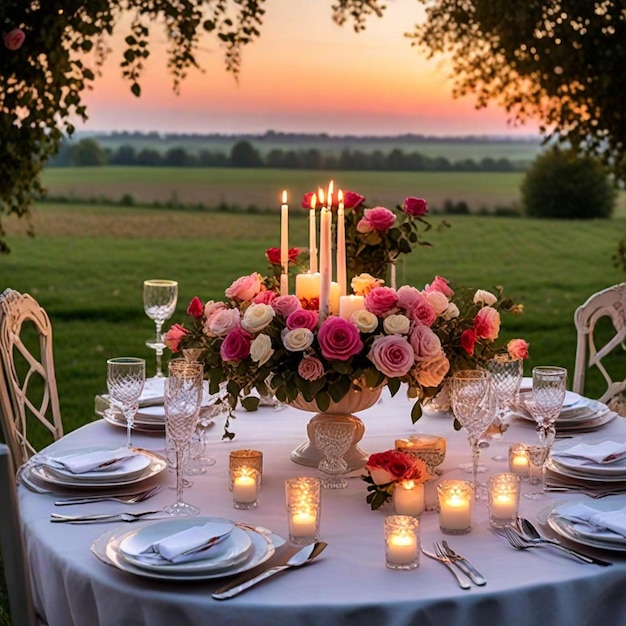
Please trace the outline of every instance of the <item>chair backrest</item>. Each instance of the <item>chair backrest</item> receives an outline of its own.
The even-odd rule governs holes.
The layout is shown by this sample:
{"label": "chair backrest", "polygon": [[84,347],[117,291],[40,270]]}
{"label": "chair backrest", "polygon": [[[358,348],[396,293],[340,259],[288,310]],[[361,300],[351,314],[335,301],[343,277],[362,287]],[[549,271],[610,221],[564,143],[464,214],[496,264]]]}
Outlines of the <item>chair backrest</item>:
{"label": "chair backrest", "polygon": [[13,625],[34,626],[37,622],[33,601],[29,569],[26,563],[23,539],[20,526],[14,469],[8,447],[0,443],[0,542],[2,557],[2,563],[7,587],[11,620]]}
{"label": "chair backrest", "polygon": [[[5,441],[9,447],[16,467],[23,464],[36,452],[28,437],[28,423],[36,419],[51,435],[53,440],[59,439],[63,434],[56,382],[52,346],[52,327],[47,313],[31,296],[7,288],[0,296],[0,415]],[[38,340],[38,348],[31,351],[22,340],[23,326],[34,325]]]}
{"label": "chair backrest", "polygon": [[[606,382],[606,391],[598,398],[623,416],[625,407],[622,395],[626,386],[626,379],[614,381],[602,361],[617,348],[622,350],[626,339],[626,282],[608,288],[594,294],[583,304],[576,309],[574,319],[577,332],[577,344],[574,376],[572,386],[573,391],[584,394],[586,372],[591,368],[596,367]],[[596,327],[602,318],[609,318],[615,332],[609,340],[599,339]],[[596,345],[599,341],[603,345]]]}

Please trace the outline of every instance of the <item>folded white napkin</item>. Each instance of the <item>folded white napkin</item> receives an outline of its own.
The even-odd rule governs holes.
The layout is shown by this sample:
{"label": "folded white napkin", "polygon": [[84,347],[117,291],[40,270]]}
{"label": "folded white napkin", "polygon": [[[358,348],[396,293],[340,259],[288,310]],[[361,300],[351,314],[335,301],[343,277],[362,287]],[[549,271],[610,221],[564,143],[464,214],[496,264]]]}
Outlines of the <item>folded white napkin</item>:
{"label": "folded white napkin", "polygon": [[109,449],[81,452],[60,457],[56,456],[47,456],[45,461],[48,466],[59,469],[64,469],[76,474],[82,474],[91,471],[111,471],[120,469],[120,466],[128,460],[137,456],[136,452],[127,448],[119,448],[115,449]]}
{"label": "folded white napkin", "polygon": [[582,503],[571,504],[559,506],[557,510],[558,515],[573,522],[583,523],[589,526],[599,529],[607,529],[626,538],[626,507],[624,508],[611,511],[599,511]]}
{"label": "folded white napkin", "polygon": [[595,444],[580,443],[568,448],[553,452],[553,456],[557,457],[565,457],[582,459],[590,463],[601,464],[608,464],[616,462],[626,458],[626,443],[608,440]]}
{"label": "folded white napkin", "polygon": [[161,539],[153,543],[141,551],[139,557],[151,562],[160,562],[164,559],[173,563],[179,563],[208,558],[210,550],[224,541],[229,537],[233,528],[233,525],[210,522],[201,526],[194,526]]}

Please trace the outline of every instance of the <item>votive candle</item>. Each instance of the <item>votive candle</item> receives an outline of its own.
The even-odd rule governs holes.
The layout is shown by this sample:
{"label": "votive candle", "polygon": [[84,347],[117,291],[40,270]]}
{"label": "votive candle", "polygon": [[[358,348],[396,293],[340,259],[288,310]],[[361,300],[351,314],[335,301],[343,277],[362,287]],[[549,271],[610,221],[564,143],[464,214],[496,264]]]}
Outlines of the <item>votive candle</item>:
{"label": "votive candle", "polygon": [[424,511],[424,483],[417,483],[413,480],[404,480],[397,483],[393,492],[393,501],[396,514],[403,515],[407,515],[416,517],[421,515]]}
{"label": "votive candle", "polygon": [[245,466],[239,468],[235,473],[233,484],[233,500],[235,508],[256,508],[258,496],[258,488],[259,474],[253,469]]}
{"label": "votive candle", "polygon": [[296,282],[295,287],[296,291],[296,295],[300,300],[304,299],[309,300],[320,297],[321,274],[318,272],[313,273],[304,273],[296,275]]}
{"label": "votive candle", "polygon": [[514,523],[517,517],[519,501],[520,483],[520,477],[512,473],[502,473],[490,477],[487,482],[489,518],[490,524],[494,527],[502,527]]}
{"label": "votive candle", "polygon": [[413,569],[419,566],[419,520],[413,517],[404,515],[392,515],[385,518],[384,528],[385,538],[385,546],[386,566],[392,569]]}
{"label": "votive candle", "polygon": [[514,474],[525,477],[528,475],[529,465],[529,461],[526,449],[523,444],[512,444],[509,448],[509,470]]}
{"label": "votive candle", "polygon": [[351,319],[353,313],[363,310],[365,308],[364,301],[364,296],[358,295],[340,295],[339,302],[339,316],[345,319]]}
{"label": "votive candle", "polygon": [[473,491],[471,483],[465,481],[443,480],[438,485],[439,507],[439,521],[441,531],[448,534],[465,534],[471,530],[471,514]]}

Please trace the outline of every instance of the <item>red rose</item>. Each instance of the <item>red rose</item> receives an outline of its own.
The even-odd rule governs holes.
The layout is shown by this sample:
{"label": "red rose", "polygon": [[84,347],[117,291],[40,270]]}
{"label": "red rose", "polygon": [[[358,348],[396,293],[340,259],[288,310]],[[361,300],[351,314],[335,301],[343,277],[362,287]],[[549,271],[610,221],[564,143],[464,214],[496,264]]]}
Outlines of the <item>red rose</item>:
{"label": "red rose", "polygon": [[311,207],[311,202],[314,195],[316,195],[315,192],[308,192],[303,195],[301,203],[301,207],[304,209],[310,209]]}
{"label": "red rose", "polygon": [[408,215],[415,217],[423,216],[428,212],[428,208],[427,204],[425,200],[421,198],[411,197],[407,197],[404,202],[403,211]]}
{"label": "red rose", "polygon": [[204,311],[204,305],[200,299],[195,295],[190,302],[187,309],[187,314],[194,318],[198,319],[202,318]]}
{"label": "red rose", "polygon": [[360,207],[363,203],[365,201],[365,197],[355,192],[351,191],[346,191],[344,194],[344,209],[356,209]]}
{"label": "red rose", "polygon": [[461,344],[466,353],[470,356],[473,356],[474,352],[475,345],[476,339],[476,332],[471,329],[467,329],[462,332],[461,337]]}
{"label": "red rose", "polygon": [[165,344],[171,351],[175,353],[179,351],[180,343],[183,337],[187,334],[187,330],[179,324],[175,323],[165,334],[163,340]]}
{"label": "red rose", "polygon": [[[267,249],[265,253],[268,260],[271,265],[281,266],[281,249],[278,247],[273,247]],[[288,253],[288,263],[296,263],[298,259],[300,252],[300,248],[289,248]]]}
{"label": "red rose", "polygon": [[407,453],[395,450],[390,450],[383,452],[370,455],[366,467],[376,485],[381,485],[393,482],[412,478],[416,459]]}
{"label": "red rose", "polygon": [[20,28],[15,28],[8,32],[9,33],[4,33],[3,36],[4,44],[6,48],[12,51],[18,50],[22,45],[25,39],[25,34]]}

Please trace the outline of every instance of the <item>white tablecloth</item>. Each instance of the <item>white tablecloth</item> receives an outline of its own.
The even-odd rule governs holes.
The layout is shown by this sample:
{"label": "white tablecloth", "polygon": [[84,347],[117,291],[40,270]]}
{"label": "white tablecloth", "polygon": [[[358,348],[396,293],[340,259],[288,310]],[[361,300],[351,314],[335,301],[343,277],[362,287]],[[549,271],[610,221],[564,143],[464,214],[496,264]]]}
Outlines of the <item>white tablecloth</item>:
{"label": "white tablecloth", "polygon": [[[410,624],[448,626],[565,624],[569,626],[626,624],[626,555],[603,553],[616,563],[612,567],[588,566],[550,549],[517,551],[490,531],[485,504],[476,504],[471,534],[447,538],[454,548],[471,559],[489,581],[485,587],[460,590],[449,572],[440,564],[422,556],[418,570],[393,572],[384,565],[383,520],[390,506],[372,512],[366,502],[366,483],[354,477],[346,490],[323,492],[321,538],[329,543],[325,553],[311,566],[283,574],[233,599],[220,602],[211,599],[211,593],[222,581],[172,583],[139,578],[101,563],[89,552],[92,541],[115,525],[70,525],[49,523],[50,512],[88,513],[159,508],[174,500],[174,475],[166,471],[159,478],[165,488],[150,501],[131,507],[112,502],[61,508],[53,506],[54,496],[34,494],[21,486],[19,496],[36,602],[51,626],[214,625],[405,626]],[[201,507],[203,515],[217,516],[266,526],[284,537],[288,536],[284,499],[284,482],[287,477],[317,474],[316,470],[291,463],[288,453],[304,440],[305,426],[311,414],[287,408],[281,411],[264,408],[252,413],[242,411],[232,425],[237,437],[231,442],[221,441],[221,423],[213,427],[209,448],[218,461],[204,476],[193,476],[193,486],[185,492],[187,500]],[[444,434],[449,452],[442,467],[445,478],[469,478],[456,466],[471,459],[465,432],[454,432],[451,417],[426,415],[414,426],[409,418],[410,405],[401,393],[392,400],[385,391],[379,404],[359,414],[367,428],[361,447],[371,453],[393,448],[395,439],[420,432]],[[259,509],[248,511],[234,510],[227,480],[229,451],[244,448],[260,449],[264,454],[264,476]],[[54,445],[54,449],[68,449],[88,445],[125,445],[125,430],[99,421],[72,432]],[[535,441],[534,425],[517,420],[502,439],[481,452],[490,474],[507,470],[507,464],[490,459],[495,453],[505,452],[510,442]],[[421,540],[425,547],[442,538],[436,512],[426,512],[421,519]],[[552,501],[577,497],[571,494],[552,494],[539,501],[521,500],[521,515],[532,518]],[[626,439],[626,422],[619,417],[594,435]],[[134,444],[157,450],[164,447],[162,436],[134,433]]]}

